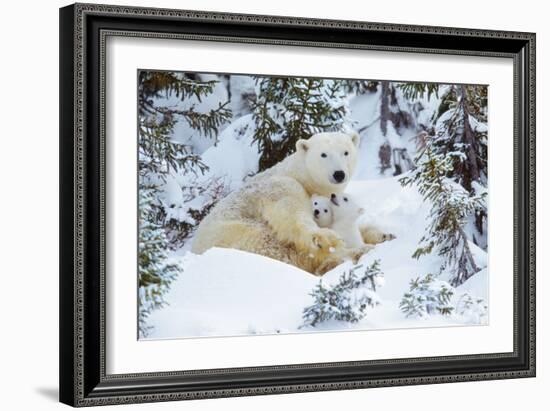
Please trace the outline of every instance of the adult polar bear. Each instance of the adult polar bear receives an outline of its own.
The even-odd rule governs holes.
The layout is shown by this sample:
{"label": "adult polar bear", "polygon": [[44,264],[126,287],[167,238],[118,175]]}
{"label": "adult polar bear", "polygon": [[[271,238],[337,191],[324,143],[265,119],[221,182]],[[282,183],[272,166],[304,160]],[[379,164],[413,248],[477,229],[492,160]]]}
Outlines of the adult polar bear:
{"label": "adult polar bear", "polygon": [[311,273],[322,274],[352,255],[352,251],[345,249],[342,241],[333,230],[319,227],[313,219],[310,199],[312,194],[327,196],[344,191],[355,169],[359,139],[358,134],[330,133],[319,133],[306,140],[299,140],[296,145],[296,152],[268,170],[258,174],[245,183],[241,189],[230,194],[218,203],[200,224],[193,241],[192,252],[200,254],[212,247],[232,248],[267,256],[294,265]]}

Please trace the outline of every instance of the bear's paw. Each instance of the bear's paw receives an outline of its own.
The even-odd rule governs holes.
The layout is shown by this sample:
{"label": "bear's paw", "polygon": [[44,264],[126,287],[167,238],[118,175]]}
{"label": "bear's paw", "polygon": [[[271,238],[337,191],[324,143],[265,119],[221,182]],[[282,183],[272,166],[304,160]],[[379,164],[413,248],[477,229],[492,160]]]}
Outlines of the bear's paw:
{"label": "bear's paw", "polygon": [[312,242],[314,246],[326,252],[332,253],[339,249],[343,247],[344,243],[342,239],[333,230],[326,228],[321,228],[312,234]]}

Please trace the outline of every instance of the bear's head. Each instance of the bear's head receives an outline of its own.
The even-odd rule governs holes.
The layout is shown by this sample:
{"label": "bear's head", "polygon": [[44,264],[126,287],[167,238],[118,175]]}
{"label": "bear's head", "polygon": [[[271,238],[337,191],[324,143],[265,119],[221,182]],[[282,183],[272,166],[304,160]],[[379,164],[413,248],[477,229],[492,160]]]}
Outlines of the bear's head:
{"label": "bear's head", "polygon": [[335,132],[329,132],[315,134],[307,140],[302,139],[297,142],[296,147],[299,161],[303,162],[304,170],[306,174],[307,182],[313,192],[325,195],[329,195],[334,192],[338,193],[344,191],[355,169],[357,158],[357,150],[359,143],[359,137],[357,133],[350,134]]}
{"label": "bear's head", "polygon": [[312,209],[314,220],[320,228],[327,228],[331,226],[333,222],[332,206],[329,198],[315,194],[311,196]]}
{"label": "bear's head", "polygon": [[344,193],[337,194],[333,193],[330,199],[332,206],[333,220],[338,222],[343,221],[356,221],[365,211],[355,200],[351,195]]}

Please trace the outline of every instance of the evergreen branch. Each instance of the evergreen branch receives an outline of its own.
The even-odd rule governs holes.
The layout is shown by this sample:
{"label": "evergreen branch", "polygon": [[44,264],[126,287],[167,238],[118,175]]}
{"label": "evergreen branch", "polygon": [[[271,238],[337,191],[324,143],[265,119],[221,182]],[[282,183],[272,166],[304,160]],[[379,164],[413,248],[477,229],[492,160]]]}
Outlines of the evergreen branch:
{"label": "evergreen branch", "polygon": [[403,186],[416,185],[424,200],[431,201],[430,222],[417,250],[412,254],[415,259],[430,253],[436,248],[439,256],[443,257],[444,261],[441,270],[448,268],[451,272],[451,284],[458,285],[465,281],[479,270],[471,251],[469,244],[469,239],[463,228],[466,223],[466,218],[481,208],[485,200],[486,192],[471,196],[464,188],[453,182],[446,176],[453,168],[453,161],[452,156],[445,156],[435,153],[432,145],[428,144],[417,159],[418,167],[408,175],[399,180]]}
{"label": "evergreen branch", "polygon": [[321,279],[310,294],[314,298],[314,303],[304,309],[303,314],[304,323],[301,327],[314,327],[324,322],[332,320],[356,323],[363,319],[367,314],[367,309],[375,307],[380,303],[376,291],[378,285],[383,277],[383,273],[380,268],[380,260],[376,260],[366,268],[362,275],[358,276],[357,272],[363,265],[358,265],[341,274],[337,283],[332,286],[325,286]]}

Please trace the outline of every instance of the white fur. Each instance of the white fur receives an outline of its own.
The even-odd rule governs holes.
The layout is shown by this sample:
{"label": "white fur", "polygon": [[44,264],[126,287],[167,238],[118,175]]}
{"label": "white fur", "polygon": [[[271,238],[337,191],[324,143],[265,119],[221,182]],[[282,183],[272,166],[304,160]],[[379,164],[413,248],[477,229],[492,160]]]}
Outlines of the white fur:
{"label": "white fur", "polygon": [[[326,196],[344,191],[355,168],[359,139],[357,134],[331,133],[319,133],[306,140],[298,140],[296,147],[296,152],[271,168],[249,179],[242,188],[222,199],[200,223],[193,241],[192,252],[201,253],[213,247],[233,248],[255,253],[289,263],[313,273],[322,274],[349,257],[342,241],[336,232],[327,228],[319,227],[313,219],[311,197],[315,193]],[[338,181],[334,176],[337,171],[342,178]]]}
{"label": "white fur", "polygon": [[332,194],[331,199],[333,222],[331,227],[344,241],[347,248],[359,248],[365,246],[358,221],[359,217],[364,213],[364,209],[359,206],[349,194],[342,193],[340,194]]}
{"label": "white fur", "polygon": [[332,205],[329,198],[315,194],[311,198],[312,205],[312,209],[314,220],[319,227],[326,228],[330,228],[333,223],[333,218]]}
{"label": "white fur", "polygon": [[[357,134],[350,135],[341,133],[321,133],[313,136],[308,140],[299,140],[297,143],[297,152],[303,154],[304,164],[310,178],[320,185],[321,190],[312,192],[327,195],[334,192],[342,192],[350,180],[356,165],[357,159],[357,149],[359,142],[359,138]],[[345,178],[341,181],[336,181],[334,177],[335,172],[344,172]]]}

